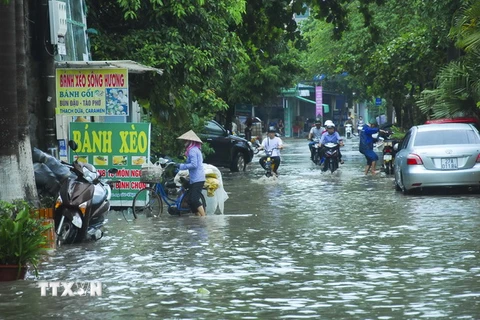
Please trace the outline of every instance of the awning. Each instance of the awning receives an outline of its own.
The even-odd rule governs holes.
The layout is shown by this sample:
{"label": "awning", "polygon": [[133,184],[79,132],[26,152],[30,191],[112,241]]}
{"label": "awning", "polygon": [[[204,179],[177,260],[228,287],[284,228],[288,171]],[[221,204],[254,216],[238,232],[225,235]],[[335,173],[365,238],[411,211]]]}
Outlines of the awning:
{"label": "awning", "polygon": [[136,73],[155,72],[161,75],[163,74],[163,70],[144,65],[131,60],[114,60],[112,61],[56,61],[55,64],[56,68],[99,68],[122,69],[128,69],[128,73]]}
{"label": "awning", "polygon": [[316,104],[316,101],[310,100],[300,96],[296,96],[294,97],[300,100],[308,102],[314,104]]}
{"label": "awning", "polygon": [[[314,104],[316,104],[316,102],[312,100],[310,100],[300,96],[296,96],[294,97],[300,100]],[[323,109],[324,107],[324,112],[328,113],[329,111],[329,105],[327,104],[322,104]]]}

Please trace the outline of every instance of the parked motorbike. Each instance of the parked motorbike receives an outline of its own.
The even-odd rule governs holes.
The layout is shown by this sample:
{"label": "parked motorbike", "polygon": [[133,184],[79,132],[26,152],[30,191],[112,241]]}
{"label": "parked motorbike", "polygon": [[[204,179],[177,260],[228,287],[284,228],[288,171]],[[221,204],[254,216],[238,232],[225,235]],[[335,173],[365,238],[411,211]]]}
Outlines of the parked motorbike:
{"label": "parked motorbike", "polygon": [[35,179],[36,186],[39,199],[42,204],[43,205],[52,203],[52,209],[54,200],[57,199],[60,188],[63,183],[71,174],[70,170],[57,159],[51,155],[36,148],[33,148],[32,156]]}
{"label": "parked motorbike", "polygon": [[339,153],[339,145],[335,143],[329,143],[325,144],[325,156],[324,165],[322,169],[323,172],[330,170],[332,174],[334,172],[338,169],[339,165],[339,157],[338,159]]}
{"label": "parked motorbike", "polygon": [[393,166],[394,161],[396,152],[394,146],[398,141],[391,138],[394,133],[386,128],[382,128],[387,132],[385,133],[380,133],[378,139],[382,141],[382,148],[383,146],[382,152],[383,162],[382,166],[385,174],[389,175],[394,173]]}
{"label": "parked motorbike", "polygon": [[347,139],[348,139],[352,138],[353,132],[353,125],[351,124],[346,124],[345,127],[345,135]]}
{"label": "parked motorbike", "polygon": [[[54,219],[58,242],[60,244],[69,244],[89,240],[100,240],[103,236],[102,226],[107,222],[106,216],[110,208],[111,186],[119,181],[107,180],[102,180],[100,174],[93,165],[75,160],[72,164],[61,161],[63,164],[68,167],[73,174],[62,184],[55,207]],[[68,144],[71,149],[75,151],[78,145],[71,139]],[[111,174],[115,174],[119,171],[114,168],[107,170]]]}

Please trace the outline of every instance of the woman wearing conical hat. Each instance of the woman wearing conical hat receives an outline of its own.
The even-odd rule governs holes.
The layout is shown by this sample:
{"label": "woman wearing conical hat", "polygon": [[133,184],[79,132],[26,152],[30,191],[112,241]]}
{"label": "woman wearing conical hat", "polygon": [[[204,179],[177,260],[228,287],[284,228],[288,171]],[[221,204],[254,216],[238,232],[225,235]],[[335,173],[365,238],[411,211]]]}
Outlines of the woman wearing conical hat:
{"label": "woman wearing conical hat", "polygon": [[186,162],[179,165],[180,170],[189,170],[190,184],[189,189],[190,197],[189,202],[192,212],[196,212],[197,215],[202,216],[206,215],[203,205],[200,200],[201,194],[205,181],[205,175],[203,167],[203,157],[201,151],[202,140],[196,135],[194,131],[191,130],[176,138],[181,140],[185,140],[185,145],[186,149],[185,156],[187,157]]}

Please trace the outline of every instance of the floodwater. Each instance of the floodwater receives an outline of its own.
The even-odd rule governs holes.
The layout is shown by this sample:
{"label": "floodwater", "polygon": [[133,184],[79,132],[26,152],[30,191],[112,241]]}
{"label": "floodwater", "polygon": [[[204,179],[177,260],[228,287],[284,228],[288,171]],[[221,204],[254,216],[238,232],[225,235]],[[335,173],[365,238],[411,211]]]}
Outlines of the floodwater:
{"label": "floodwater", "polygon": [[[382,175],[365,177],[362,173],[364,160],[356,149],[358,138],[352,138],[343,149],[345,163],[336,174],[322,173],[309,160],[307,140],[286,139],[279,179],[262,177],[262,171],[255,159],[244,174],[224,172],[224,186],[229,195],[223,215],[213,215],[205,218],[164,216],[158,219],[141,217],[134,222],[128,213],[111,212],[106,236],[97,242],[57,248],[40,267],[38,279],[29,273],[26,281],[0,283],[0,319],[42,318],[97,319],[445,319],[480,319],[480,196],[474,193],[443,192],[406,196],[394,191],[393,178]],[[40,281],[77,282],[71,289],[87,288],[90,282],[101,282],[102,295],[68,296],[52,295],[51,288],[41,297]]]}

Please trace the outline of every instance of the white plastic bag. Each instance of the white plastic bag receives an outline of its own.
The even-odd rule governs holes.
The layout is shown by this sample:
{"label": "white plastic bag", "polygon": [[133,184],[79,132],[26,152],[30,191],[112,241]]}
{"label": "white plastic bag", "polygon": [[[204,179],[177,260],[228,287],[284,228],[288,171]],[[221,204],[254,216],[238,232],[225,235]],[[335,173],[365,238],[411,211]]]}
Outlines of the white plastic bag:
{"label": "white plastic bag", "polygon": [[229,198],[223,186],[222,174],[218,168],[212,165],[203,163],[203,165],[206,177],[207,176],[212,173],[216,175],[216,179],[218,179],[218,187],[215,191],[213,197],[209,197],[206,190],[201,191],[203,192],[205,198],[207,207],[207,214],[215,214],[218,209],[222,215],[224,212],[224,205],[225,201]]}
{"label": "white plastic bag", "polygon": [[[222,175],[219,169],[212,165],[203,163],[203,166],[206,177],[214,175],[218,182],[218,188],[213,192],[213,196],[209,196],[206,189],[201,190],[206,202],[206,214],[209,215],[215,214],[218,210],[222,215],[224,212],[224,202],[228,199],[228,195],[224,189],[223,184]],[[178,187],[180,184],[180,177],[188,178],[188,170],[180,170],[177,174],[174,180]]]}
{"label": "white plastic bag", "polygon": [[142,165],[141,170],[141,174],[140,181],[143,182],[154,182],[152,183],[158,182],[161,180],[163,169],[158,162],[154,164],[150,162]]}

